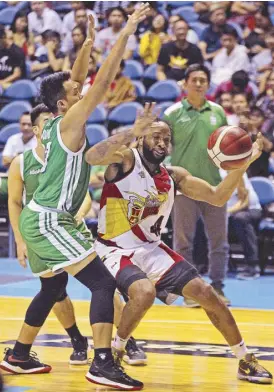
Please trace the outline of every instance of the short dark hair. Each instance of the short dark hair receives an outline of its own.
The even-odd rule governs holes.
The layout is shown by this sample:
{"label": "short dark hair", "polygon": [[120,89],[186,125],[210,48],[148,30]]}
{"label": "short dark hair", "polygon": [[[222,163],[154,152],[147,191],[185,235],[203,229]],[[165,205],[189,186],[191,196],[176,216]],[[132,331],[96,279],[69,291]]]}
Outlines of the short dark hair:
{"label": "short dark hair", "polygon": [[125,20],[127,20],[127,15],[125,11],[122,7],[118,6],[117,7],[113,7],[109,9],[106,11],[106,15],[107,19],[109,18],[112,13],[112,12],[117,11],[121,12]]}
{"label": "short dark hair", "polygon": [[84,26],[78,24],[78,25],[75,26],[72,30],[72,32],[77,29],[79,29],[86,40],[87,34],[86,30]]}
{"label": "short dark hair", "polygon": [[207,77],[208,83],[210,83],[211,75],[210,71],[207,67],[202,64],[200,64],[196,63],[191,65],[186,69],[185,76],[185,78],[186,82],[189,78],[191,73],[198,71],[201,71],[205,73]]}
{"label": "short dark hair", "polygon": [[26,111],[22,113],[20,117],[20,120],[18,121],[21,121],[21,118],[24,116],[29,116],[30,114],[30,112],[28,111]]}
{"label": "short dark hair", "polygon": [[31,119],[32,125],[35,125],[35,123],[39,116],[43,113],[50,113],[50,111],[48,107],[42,103],[33,108],[33,109],[30,114],[31,115]]}
{"label": "short dark hair", "polygon": [[49,108],[51,112],[55,114],[58,110],[57,105],[57,101],[66,97],[66,92],[63,85],[64,82],[70,79],[70,72],[57,72],[51,75],[50,75],[43,79],[41,84],[40,91],[40,97],[42,102]]}
{"label": "short dark hair", "polygon": [[224,25],[222,31],[221,36],[225,35],[229,35],[234,36],[234,38],[238,39],[239,38],[238,34],[236,30],[233,26],[228,25]]}
{"label": "short dark hair", "polygon": [[48,29],[44,31],[41,35],[44,40],[49,40],[54,38],[58,39],[59,43],[61,41],[61,37],[59,33],[53,30]]}
{"label": "short dark hair", "polygon": [[243,89],[245,89],[247,86],[249,81],[249,77],[247,72],[243,70],[239,70],[241,71],[236,71],[232,76],[231,78],[232,84]]}
{"label": "short dark hair", "polygon": [[264,111],[260,108],[256,106],[253,106],[250,110],[250,112],[251,114],[256,113],[260,116],[263,117],[265,117],[265,115]]}

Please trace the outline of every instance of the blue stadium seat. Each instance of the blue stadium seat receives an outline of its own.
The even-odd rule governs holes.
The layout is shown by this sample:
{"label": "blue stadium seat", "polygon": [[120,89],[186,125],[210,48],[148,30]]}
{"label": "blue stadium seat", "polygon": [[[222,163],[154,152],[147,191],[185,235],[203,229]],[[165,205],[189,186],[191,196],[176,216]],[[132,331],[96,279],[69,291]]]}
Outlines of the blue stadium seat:
{"label": "blue stadium seat", "polygon": [[140,79],[143,75],[144,72],[143,67],[141,63],[135,60],[127,60],[125,63],[125,68],[123,74],[131,79]]}
{"label": "blue stadium seat", "polygon": [[263,206],[274,202],[274,186],[271,181],[267,178],[263,177],[251,177],[250,180],[254,189],[257,194],[259,198],[260,204]]}
{"label": "blue stadium seat", "polygon": [[174,102],[170,101],[166,101],[168,102],[161,102],[161,103],[156,105],[156,109],[157,111],[159,110],[160,112],[159,117],[162,118],[164,114],[165,110],[174,104]]}
{"label": "blue stadium seat", "polygon": [[136,80],[132,80],[133,85],[134,84],[137,97],[144,97],[146,93],[146,90],[144,84],[140,81]]}
{"label": "blue stadium seat", "polygon": [[132,124],[133,124],[136,118],[137,112],[138,110],[142,111],[143,110],[143,106],[139,103],[135,102],[132,102],[128,103],[123,103],[118,106],[114,109],[112,111],[108,116],[108,120],[117,122],[117,123],[125,125]]}
{"label": "blue stadium seat", "polygon": [[179,8],[187,6],[193,6],[194,1],[169,1],[167,5],[173,9]]}
{"label": "blue stadium seat", "polygon": [[161,102],[170,100],[170,101],[174,100],[178,97],[180,96],[181,92],[180,88],[174,80],[166,80],[164,81],[159,81],[150,87],[147,93],[147,97],[151,100],[155,100],[157,102]]}
{"label": "blue stadium seat", "polygon": [[68,12],[72,10],[71,3],[70,1],[53,1],[52,4],[52,8],[57,12]]}
{"label": "blue stadium seat", "polygon": [[207,26],[207,25],[198,21],[196,22],[194,22],[190,23],[191,30],[192,28],[197,34],[200,40],[201,35],[203,31]]}
{"label": "blue stadium seat", "polygon": [[101,124],[105,122],[107,115],[105,108],[101,105],[98,105],[95,109],[90,116],[87,121],[87,124]]}
{"label": "blue stadium seat", "polygon": [[26,99],[26,100],[35,98],[38,94],[38,90],[34,82],[33,82],[29,80],[19,80],[15,82],[4,92],[3,96],[8,98],[22,100]]}
{"label": "blue stadium seat", "polygon": [[17,12],[29,7],[29,3],[31,2],[28,1],[21,1],[14,7],[14,9],[15,7]]}
{"label": "blue stadium seat", "polygon": [[179,15],[185,19],[188,23],[195,22],[198,20],[198,14],[196,13],[195,12],[193,7],[189,6],[184,6],[173,10],[172,13],[172,15]]}
{"label": "blue stadium seat", "polygon": [[269,158],[269,172],[270,174],[274,174],[274,159],[273,158]]}
{"label": "blue stadium seat", "polygon": [[243,37],[243,32],[239,24],[234,22],[228,21],[228,24],[233,27],[234,27],[235,31],[236,30],[239,37],[241,40]]}
{"label": "blue stadium seat", "polygon": [[5,1],[0,1],[0,10],[1,10],[8,7],[7,2]]}
{"label": "blue stadium seat", "polygon": [[86,135],[88,139],[90,145],[93,145],[109,137],[109,134],[107,130],[103,125],[97,124],[90,124],[92,125],[88,125],[86,129]]}
{"label": "blue stadium seat", "polygon": [[29,111],[30,112],[32,108],[32,107],[29,102],[25,101],[15,101],[6,105],[1,109],[0,114],[0,120],[11,123],[19,121],[20,117],[21,116],[23,112]]}
{"label": "blue stadium seat", "polygon": [[14,123],[4,126],[0,131],[0,144],[4,145],[9,137],[20,132],[20,124],[18,123]]}
{"label": "blue stadium seat", "polygon": [[157,64],[153,64],[149,66],[144,72],[144,79],[147,79],[155,81],[157,80]]}
{"label": "blue stadium seat", "polygon": [[0,11],[0,24],[7,25],[11,25],[17,11],[16,7],[11,7],[13,6],[5,8]]}

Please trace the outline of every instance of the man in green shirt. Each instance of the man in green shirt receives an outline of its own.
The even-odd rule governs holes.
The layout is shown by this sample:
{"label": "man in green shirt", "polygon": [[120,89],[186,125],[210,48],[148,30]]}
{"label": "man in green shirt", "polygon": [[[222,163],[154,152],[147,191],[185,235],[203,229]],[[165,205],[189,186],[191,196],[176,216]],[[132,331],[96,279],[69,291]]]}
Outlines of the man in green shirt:
{"label": "man in green shirt", "polygon": [[[221,106],[206,100],[205,95],[210,83],[210,72],[204,65],[194,64],[187,69],[185,77],[185,87],[188,97],[166,109],[164,118],[173,126],[173,150],[171,156],[171,162],[173,166],[182,166],[193,175],[202,179],[214,186],[218,185],[221,181],[219,170],[208,157],[207,150],[208,139],[212,132],[218,128],[227,125],[226,116]],[[227,227],[226,206],[222,207],[213,206],[206,203],[190,199],[182,194],[176,196],[174,205],[173,224],[173,244],[174,250],[193,263],[192,252],[197,220],[203,218],[205,229],[209,242],[209,275],[212,281],[212,285],[225,302],[229,305],[230,301],[224,295],[223,290],[228,258]],[[198,306],[194,301],[185,300],[186,305],[193,307]]]}

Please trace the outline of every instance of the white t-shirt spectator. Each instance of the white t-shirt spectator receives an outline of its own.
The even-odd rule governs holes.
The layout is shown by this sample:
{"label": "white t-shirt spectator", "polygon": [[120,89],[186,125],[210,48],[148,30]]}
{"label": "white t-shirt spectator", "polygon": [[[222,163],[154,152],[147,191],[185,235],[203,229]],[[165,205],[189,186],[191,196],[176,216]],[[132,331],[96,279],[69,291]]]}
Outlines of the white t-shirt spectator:
{"label": "white t-shirt spectator", "polygon": [[36,147],[37,143],[36,137],[34,135],[27,143],[23,143],[22,137],[22,133],[18,133],[9,137],[5,145],[2,155],[8,157],[14,158],[15,157],[19,154]]}
{"label": "white t-shirt spectator", "polygon": [[[107,57],[112,48],[115,44],[119,37],[122,30],[116,33],[114,32],[113,31],[111,27],[102,30],[97,34],[95,40],[94,47],[102,52],[104,58]],[[132,35],[131,35],[128,40],[126,47],[127,50],[131,50],[132,51],[136,50],[137,46],[136,36]]]}
{"label": "white t-shirt spectator", "polygon": [[31,32],[35,35],[39,35],[43,33],[44,31],[48,30],[52,30],[57,32],[61,34],[63,29],[62,26],[62,21],[57,12],[46,7],[43,11],[42,15],[40,18],[35,12],[31,12],[28,14],[28,18],[29,32]]}
{"label": "white t-shirt spectator", "polygon": [[247,54],[247,50],[245,46],[237,44],[230,54],[228,56],[226,48],[222,48],[218,54],[214,58],[212,64],[212,83],[218,85],[222,83],[231,79],[233,73],[240,70],[244,70],[249,73],[250,65],[249,59]]}
{"label": "white t-shirt spectator", "polygon": [[[66,15],[64,16],[63,23],[63,34],[71,33],[73,29],[76,25],[75,20],[75,11],[71,11]],[[98,19],[95,12],[91,10],[87,9],[87,11],[86,9],[87,15],[92,15],[94,19],[95,24],[95,28],[99,27],[98,26]]]}

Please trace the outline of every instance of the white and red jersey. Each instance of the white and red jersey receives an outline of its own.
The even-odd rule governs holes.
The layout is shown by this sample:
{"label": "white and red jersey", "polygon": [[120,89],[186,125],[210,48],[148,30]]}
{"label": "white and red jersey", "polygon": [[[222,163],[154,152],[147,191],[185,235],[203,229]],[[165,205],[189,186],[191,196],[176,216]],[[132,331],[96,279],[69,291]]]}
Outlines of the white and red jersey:
{"label": "white and red jersey", "polygon": [[164,165],[159,165],[159,171],[156,175],[151,175],[144,165],[138,152],[136,149],[132,149],[135,159],[134,167],[124,178],[113,183],[105,183],[102,194],[99,217],[98,234],[105,244],[124,249],[134,249],[146,244],[149,244],[157,246],[160,242],[160,236],[162,231],[165,227],[173,206],[175,189],[173,180]]}

